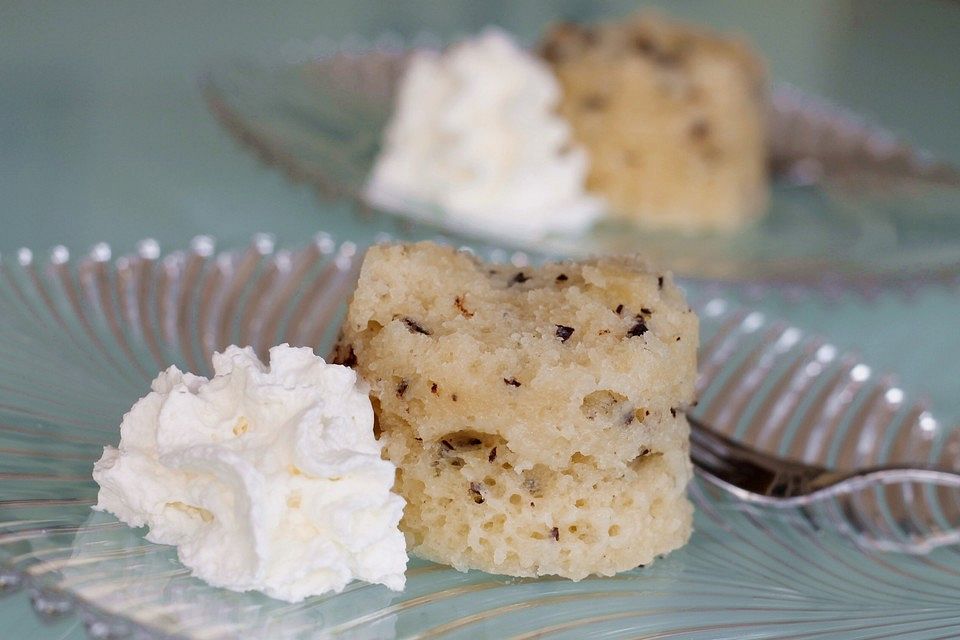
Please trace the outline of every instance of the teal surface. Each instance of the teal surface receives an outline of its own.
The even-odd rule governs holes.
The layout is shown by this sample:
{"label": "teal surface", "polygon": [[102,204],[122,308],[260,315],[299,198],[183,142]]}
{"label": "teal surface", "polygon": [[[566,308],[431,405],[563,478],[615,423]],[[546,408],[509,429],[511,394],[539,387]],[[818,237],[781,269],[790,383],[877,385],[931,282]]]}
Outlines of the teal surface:
{"label": "teal surface", "polygon": [[[121,254],[142,237],[152,236],[168,249],[182,247],[196,234],[209,233],[224,247],[239,245],[257,231],[273,232],[281,243],[294,244],[321,228],[343,238],[373,234],[375,223],[359,224],[340,203],[320,203],[309,188],[291,184],[238,147],[208,113],[197,89],[197,77],[207,68],[238,56],[271,55],[292,41],[357,34],[371,36],[390,31],[410,36],[422,30],[443,35],[467,33],[493,21],[530,39],[552,18],[622,14],[639,5],[633,2],[425,2],[333,1],[248,3],[207,1],[65,3],[12,1],[0,2],[0,253],[26,246],[40,252],[61,243],[78,253],[105,239]],[[945,158],[960,164],[960,4],[946,1],[839,0],[687,1],[663,3],[671,12],[747,33],[769,58],[773,76],[865,112]],[[899,372],[905,388],[927,393],[941,416],[955,421],[960,415],[960,330],[960,300],[955,289],[932,289],[862,298],[786,302],[770,295],[754,303],[864,353],[879,368]],[[82,638],[78,622],[38,624],[22,593],[0,600],[0,638]]]}

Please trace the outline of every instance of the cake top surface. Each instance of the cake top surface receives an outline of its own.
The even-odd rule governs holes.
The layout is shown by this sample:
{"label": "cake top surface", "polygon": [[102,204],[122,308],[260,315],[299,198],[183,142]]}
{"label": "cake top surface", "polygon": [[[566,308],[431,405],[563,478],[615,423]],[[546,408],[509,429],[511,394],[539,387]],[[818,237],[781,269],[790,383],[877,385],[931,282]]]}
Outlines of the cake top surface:
{"label": "cake top surface", "polygon": [[411,423],[419,438],[436,442],[451,432],[473,431],[502,438],[530,464],[564,465],[575,452],[596,457],[600,465],[624,465],[659,436],[655,425],[665,414],[692,401],[698,322],[669,274],[651,271],[642,260],[630,257],[600,258],[579,263],[561,262],[522,268],[484,263],[467,253],[429,243],[372,247],[367,254],[344,328],[339,360],[359,362],[362,374],[374,388],[383,413]]}
{"label": "cake top surface", "polygon": [[484,263],[470,253],[427,242],[410,245],[383,245],[369,249],[354,299],[364,307],[362,313],[351,311],[348,320],[357,332],[398,321],[408,333],[423,336],[425,346],[442,338],[466,337],[488,349],[511,349],[520,361],[526,352],[549,353],[551,362],[569,364],[580,362],[584,351],[597,347],[621,349],[625,353],[648,351],[677,342],[689,328],[693,314],[670,274],[655,271],[640,258],[629,256],[606,257],[577,262],[555,262],[536,267]]}

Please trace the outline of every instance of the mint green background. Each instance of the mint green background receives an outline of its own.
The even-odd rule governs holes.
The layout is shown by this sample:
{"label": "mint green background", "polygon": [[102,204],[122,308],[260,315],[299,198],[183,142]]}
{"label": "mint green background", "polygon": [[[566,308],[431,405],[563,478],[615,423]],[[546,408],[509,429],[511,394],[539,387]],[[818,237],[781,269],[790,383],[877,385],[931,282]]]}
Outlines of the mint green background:
{"label": "mint green background", "polygon": [[[217,125],[200,98],[197,79],[205,69],[238,56],[267,57],[291,41],[308,42],[321,35],[338,38],[351,34],[373,37],[387,31],[409,36],[421,31],[446,35],[469,33],[493,21],[532,41],[548,19],[622,14],[642,4],[633,2],[543,1],[429,1],[319,0],[278,3],[209,1],[90,1],[84,2],[0,1],[0,253],[27,246],[41,253],[61,242],[77,253],[104,239],[122,254],[147,235],[158,239],[167,250],[182,247],[197,233],[211,233],[223,247],[241,245],[256,231],[273,232],[281,243],[295,244],[322,228],[342,238],[368,238],[379,223],[359,224],[343,204],[320,202],[307,186],[293,185],[239,148]],[[746,33],[767,56],[774,76],[864,112],[956,164],[960,158],[960,3],[943,0],[689,0],[657,3],[674,13]],[[865,299],[788,303],[773,294],[753,303],[836,340],[839,346],[857,348],[880,369],[897,371],[906,389],[926,392],[942,417],[960,418],[960,301],[956,289],[939,288]],[[75,620],[39,626],[22,593],[0,600],[0,638],[82,638],[82,628]]]}

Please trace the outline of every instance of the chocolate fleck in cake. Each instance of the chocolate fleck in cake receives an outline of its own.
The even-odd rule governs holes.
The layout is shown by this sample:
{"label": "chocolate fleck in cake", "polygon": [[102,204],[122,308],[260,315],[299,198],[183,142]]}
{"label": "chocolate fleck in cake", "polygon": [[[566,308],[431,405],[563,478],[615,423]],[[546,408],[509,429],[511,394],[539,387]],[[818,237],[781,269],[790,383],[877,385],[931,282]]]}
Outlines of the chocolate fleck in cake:
{"label": "chocolate fleck in cake", "polygon": [[642,13],[624,21],[587,26],[563,23],[550,28],[540,44],[540,54],[551,64],[563,88],[560,112],[573,126],[574,137],[587,148],[591,158],[588,188],[606,197],[614,214],[633,219],[649,227],[697,231],[735,228],[763,213],[768,199],[764,123],[768,100],[763,62],[745,43],[701,28],[671,22],[655,14]]}
{"label": "chocolate fleck in cake", "polygon": [[633,568],[684,544],[690,534],[692,509],[684,494],[691,472],[688,454],[688,425],[681,409],[691,402],[696,369],[697,320],[669,275],[650,271],[634,258],[612,258],[520,268],[484,263],[466,253],[428,243],[378,246],[368,250],[337,349],[336,360],[353,365],[369,384],[385,453],[399,468],[396,488],[409,501],[401,525],[415,554],[465,570],[471,568],[518,576],[559,575],[575,579]]}

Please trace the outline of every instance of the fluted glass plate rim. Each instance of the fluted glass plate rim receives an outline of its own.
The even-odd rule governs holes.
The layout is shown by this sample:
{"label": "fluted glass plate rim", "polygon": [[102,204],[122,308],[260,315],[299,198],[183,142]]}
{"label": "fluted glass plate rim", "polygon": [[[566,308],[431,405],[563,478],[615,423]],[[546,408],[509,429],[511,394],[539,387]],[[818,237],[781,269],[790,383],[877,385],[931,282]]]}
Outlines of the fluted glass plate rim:
{"label": "fluted glass plate rim", "polygon": [[[776,100],[782,113],[803,123],[792,141],[783,136],[773,143],[793,165],[805,166],[799,158],[805,140],[831,140],[832,127],[844,132],[834,150],[820,151],[823,162],[857,144],[864,163],[877,170],[866,180],[850,180],[847,172],[827,186],[795,169],[784,169],[785,183],[774,188],[778,219],[766,219],[724,239],[723,235],[687,238],[671,233],[640,232],[641,249],[656,252],[662,243],[669,247],[656,257],[684,277],[720,281],[737,288],[790,286],[831,294],[840,291],[870,294],[877,290],[960,283],[960,232],[957,228],[937,236],[933,231],[943,225],[942,200],[960,203],[960,171],[857,113],[784,84],[777,86]],[[385,222],[455,235],[470,243],[496,243],[517,250],[573,257],[614,249],[622,252],[622,238],[638,233],[632,226],[608,220],[586,234],[529,239],[484,232],[481,224],[462,225],[454,219],[435,215],[437,208],[413,202],[397,207],[371,206],[362,193],[367,170],[362,170],[380,136],[372,134],[389,114],[390,89],[396,82],[398,60],[419,46],[434,48],[442,44],[438,38],[423,36],[411,43],[395,37],[292,44],[275,53],[224,61],[212,65],[199,82],[209,109],[240,144],[254,152],[265,165],[276,167],[294,182],[307,182],[324,195],[349,199],[357,212],[386,214]],[[323,102],[313,85],[331,80],[320,72],[341,60],[343,69],[325,73],[339,83],[347,76],[371,95],[358,101],[358,112],[373,111],[377,125],[362,127],[363,135],[350,134],[355,124],[339,110],[336,119],[310,104]],[[907,185],[894,199],[883,196],[898,172],[905,174]],[[318,152],[325,134],[343,143],[335,152]],[[940,245],[917,245],[913,235],[924,228],[927,240],[938,236]],[[785,211],[814,211],[801,227]],[[795,250],[812,242],[826,244],[814,254]],[[789,239],[808,227],[815,228],[814,239]],[[258,98],[256,92],[273,81],[279,85]],[[283,129],[294,121],[296,145]],[[821,223],[838,217],[844,221],[834,228]],[[749,249],[777,245],[777,252]],[[917,225],[917,229],[905,234],[903,224]],[[957,238],[953,245],[943,245],[943,238]],[[832,198],[827,206],[812,202]],[[280,80],[286,74],[297,79]]]}
{"label": "fluted glass plate rim", "polygon": [[[132,314],[139,304],[126,305],[128,310],[124,311],[122,290],[128,292],[133,302],[138,303],[141,299],[135,293],[139,268],[148,263],[157,269],[158,279],[169,269],[185,278],[190,277],[196,286],[186,292],[199,295],[193,297],[174,290],[167,291],[171,300],[189,300],[189,305],[198,313],[190,317],[166,317],[169,327],[165,328],[163,321],[154,325],[158,337],[163,341],[163,332],[182,321],[196,330],[198,340],[184,348],[198,352],[198,345],[213,336],[214,343],[224,335],[217,336],[218,326],[215,313],[218,291],[231,289],[231,277],[238,278],[254,271],[245,271],[251,260],[266,268],[244,286],[254,287],[270,274],[269,269],[276,268],[275,273],[286,274],[287,279],[276,276],[270,282],[277,285],[280,292],[285,290],[282,284],[302,278],[294,283],[306,290],[315,290],[319,281],[322,294],[329,287],[340,286],[334,299],[342,300],[350,280],[344,274],[354,274],[359,261],[359,247],[349,242],[339,243],[326,234],[318,234],[309,244],[288,250],[276,247],[272,239],[266,235],[257,236],[249,247],[219,252],[212,238],[205,236],[197,237],[186,250],[165,253],[151,240],[141,241],[135,254],[113,258],[109,245],[98,244],[89,255],[72,261],[65,247],[55,247],[48,258],[38,259],[36,254],[26,249],[0,257],[0,316],[10,315],[11,283],[15,283],[25,300],[33,300],[39,307],[50,302],[70,329],[78,329],[79,335],[88,330],[79,324],[76,327],[65,319],[71,304],[68,296],[59,301],[54,286],[68,269],[80,300],[80,308],[86,311],[96,311],[103,289],[98,284],[98,279],[107,274],[104,282],[111,291],[110,303],[116,304],[117,315],[113,319],[122,325],[126,314]],[[578,589],[595,589],[605,585],[623,585],[625,581],[636,580],[638,589],[643,589],[645,584],[656,584],[668,589],[684,571],[684,561],[697,563],[702,567],[710,567],[716,559],[700,557],[718,544],[719,551],[725,548],[722,537],[725,526],[733,527],[729,535],[756,535],[765,527],[773,527],[781,536],[800,536],[800,541],[811,549],[821,548],[830,553],[841,553],[844,547],[836,547],[836,540],[818,541],[802,519],[794,522],[774,520],[766,521],[765,511],[737,504],[698,482],[690,489],[700,506],[699,522],[700,531],[691,548],[657,562],[646,572],[631,572],[614,579],[598,579],[581,583],[577,586],[561,581],[513,581],[495,577],[489,578],[490,582],[499,585],[496,589],[564,589],[562,597],[575,599],[559,601],[570,607],[577,607],[576,593]],[[796,328],[781,324],[754,311],[738,308],[736,304],[709,296],[692,301],[703,317],[706,337],[712,347],[704,353],[703,368],[726,372],[728,378],[745,366],[731,357],[744,350],[750,358],[756,355],[758,364],[788,350],[802,346],[812,354],[810,362],[828,364],[839,354],[833,345],[802,342],[803,337]],[[34,606],[45,615],[57,615],[57,611],[72,611],[80,616],[97,635],[111,633],[117,637],[173,637],[161,629],[138,620],[133,610],[127,615],[119,615],[75,590],[60,588],[58,580],[64,579],[60,573],[52,572],[42,563],[58,556],[34,558],[31,554],[36,554],[45,549],[33,549],[27,553],[32,563],[18,568],[6,565],[2,583],[11,587],[17,584],[34,592]],[[121,325],[117,333],[117,322],[111,322],[109,312],[102,318],[102,326],[96,326],[90,331],[107,346],[111,332],[116,334],[116,353],[107,348],[113,356],[122,351],[121,344],[125,339],[133,354],[141,358],[143,367],[150,376],[147,363],[151,362],[151,346],[144,344],[133,344],[136,333]],[[730,401],[718,406],[714,399],[717,391],[712,384],[701,389],[704,401],[699,409],[710,420],[721,420],[730,406],[745,400],[736,393],[750,391],[762,396],[765,392],[739,385],[724,396]],[[842,390],[849,392],[854,384],[860,384],[855,393],[862,395],[871,389],[889,390],[889,386],[880,386],[880,381],[870,382],[871,386],[864,386],[865,381],[871,380],[869,371],[856,367],[865,366],[858,361],[850,364],[849,385]],[[303,307],[304,298],[295,291],[287,298],[281,298],[278,304],[288,310],[302,307],[312,311],[326,307]],[[770,332],[777,339],[770,343],[773,347],[752,351],[748,342],[759,333]],[[431,565],[426,567],[427,574],[444,575],[451,574],[454,580],[486,580],[485,576],[475,574],[459,575]],[[319,335],[302,316],[292,314],[283,321],[300,328],[302,335]],[[943,428],[924,407],[916,418],[918,426],[931,425],[933,431]],[[895,564],[899,571],[917,571],[916,566],[897,554],[883,560]],[[746,411],[743,420],[735,421],[737,425],[731,433],[737,436],[737,429],[748,433],[755,425]],[[5,370],[9,372],[11,353],[0,354],[0,383],[10,382],[3,379]],[[960,583],[954,585],[951,581],[937,597],[934,604],[951,592],[960,595]],[[434,627],[446,627],[451,632],[464,631],[463,620],[454,620]],[[261,350],[273,343],[273,334],[264,335],[256,334]],[[824,449],[829,462],[841,460],[844,454],[828,447]],[[738,601],[735,590],[720,599],[729,606]],[[519,269],[528,258],[522,254],[509,256]],[[882,412],[890,409],[893,405],[882,400],[872,408]],[[769,628],[757,632],[757,637],[776,637],[776,632]],[[43,349],[36,345],[26,349],[23,353],[44,355]],[[672,623],[661,620],[659,630],[676,629],[676,620]],[[0,453],[0,464],[16,462],[9,453]],[[50,340],[59,340],[65,337],[38,330],[40,335]],[[610,619],[596,624],[615,625],[619,612],[613,611]],[[78,416],[91,410],[92,405],[78,404]],[[925,450],[926,456],[932,459],[938,455],[935,446]],[[272,307],[268,306],[260,309],[264,317],[272,317]],[[206,314],[209,329],[203,329],[189,323],[202,323]],[[60,532],[55,526],[42,534],[56,536]],[[654,624],[655,618],[636,616],[646,624]],[[867,554],[865,548],[854,546],[852,553]],[[103,425],[104,439],[115,425]],[[82,507],[92,503],[88,496],[85,502],[76,502],[73,506]],[[98,324],[97,318],[92,315],[86,318],[91,326]],[[876,571],[876,567],[857,565],[858,570]],[[138,539],[139,532],[126,533],[128,540]],[[0,533],[0,549],[10,539]],[[195,354],[176,358],[182,364],[191,357],[197,358]],[[201,299],[199,294],[204,291],[212,294],[208,300]],[[0,391],[1,405],[11,398]],[[111,526],[111,531],[125,531],[124,527]],[[161,304],[156,310],[158,317],[164,313]],[[472,586],[473,582],[460,583],[464,589]],[[203,305],[211,299],[214,310]],[[57,406],[51,405],[48,409],[53,412],[58,411]],[[161,357],[168,352],[161,344]],[[81,434],[75,430],[68,429],[65,433]],[[829,522],[830,514],[824,514],[824,522]],[[10,495],[5,491],[3,498],[10,499]],[[29,336],[32,329],[28,327],[25,335]],[[943,575],[936,573],[937,578],[943,581]],[[9,502],[3,502],[0,507],[9,506]],[[750,620],[742,618],[741,623],[746,624]],[[117,289],[122,284],[130,289]],[[94,523],[93,531],[102,524]],[[734,546],[734,550],[744,551],[741,547]],[[46,319],[38,318],[38,326]],[[0,427],[8,419],[0,419]],[[83,306],[85,300],[94,304]],[[36,473],[46,472],[41,467]],[[97,539],[98,545],[106,541]],[[772,368],[768,374],[777,373]],[[63,566],[68,569],[70,561]],[[35,291],[27,290],[31,285]],[[177,311],[172,307],[166,311]],[[699,295],[691,291],[691,296]],[[859,545],[867,544],[860,540]]]}

